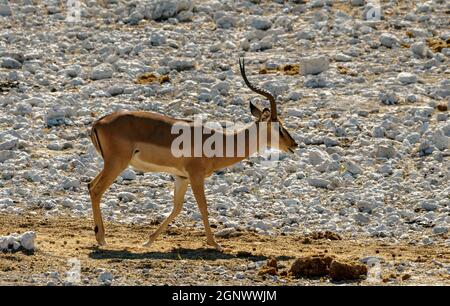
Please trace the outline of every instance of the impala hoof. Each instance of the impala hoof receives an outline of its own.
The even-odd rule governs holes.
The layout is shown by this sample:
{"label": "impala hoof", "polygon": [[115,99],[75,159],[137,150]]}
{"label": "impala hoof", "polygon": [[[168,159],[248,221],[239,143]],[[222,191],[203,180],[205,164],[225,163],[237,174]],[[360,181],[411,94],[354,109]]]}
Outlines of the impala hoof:
{"label": "impala hoof", "polygon": [[99,241],[98,239],[97,242],[99,245],[100,246],[106,246],[107,244],[107,243],[104,239]]}
{"label": "impala hoof", "polygon": [[208,242],[207,244],[213,247],[218,251],[221,252],[222,250],[222,248],[218,243],[214,242]]}
{"label": "impala hoof", "polygon": [[106,246],[107,244],[107,242],[106,242],[104,237],[96,237],[96,239],[97,243],[101,246]]}
{"label": "impala hoof", "polygon": [[149,247],[152,245],[153,241],[146,241],[146,242],[142,244],[142,247],[148,248]]}

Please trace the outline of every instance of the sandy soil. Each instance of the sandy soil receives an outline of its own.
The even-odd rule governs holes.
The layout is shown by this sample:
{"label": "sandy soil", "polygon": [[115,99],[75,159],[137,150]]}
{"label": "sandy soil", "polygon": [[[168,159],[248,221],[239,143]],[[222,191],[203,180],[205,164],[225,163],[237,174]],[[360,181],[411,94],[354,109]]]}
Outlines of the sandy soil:
{"label": "sandy soil", "polygon": [[[431,246],[421,246],[384,239],[354,239],[344,236],[339,240],[331,240],[334,236],[322,235],[314,235],[308,238],[291,235],[274,237],[261,236],[251,232],[240,232],[238,237],[218,238],[218,242],[225,248],[222,253],[206,247],[204,232],[193,227],[185,228],[172,227],[157,240],[151,248],[144,248],[140,246],[156,225],[142,226],[106,223],[108,246],[100,248],[96,246],[91,220],[86,218],[62,217],[44,217],[38,212],[34,214],[20,215],[15,216],[0,214],[0,229],[2,233],[23,232],[33,229],[37,234],[37,249],[33,253],[21,251],[10,253],[0,253],[0,285],[33,284],[37,285],[56,284],[65,284],[66,272],[70,270],[70,259],[75,258],[80,261],[81,273],[81,285],[99,284],[98,276],[103,271],[110,271],[114,276],[113,285],[143,285],[162,284],[253,285],[345,284],[374,284],[378,285],[401,284],[450,284],[450,275],[446,269],[450,263],[450,252],[444,242],[446,236]],[[368,256],[375,256],[381,259],[381,277],[365,279],[357,282],[334,282],[327,278],[305,278],[295,279],[288,276],[277,276],[259,275],[261,262],[273,257],[277,259],[280,273],[288,269],[296,258],[320,254],[333,256],[339,259],[350,261],[357,261]],[[244,280],[236,277],[237,273],[245,274]],[[369,267],[369,274],[374,272]]]}

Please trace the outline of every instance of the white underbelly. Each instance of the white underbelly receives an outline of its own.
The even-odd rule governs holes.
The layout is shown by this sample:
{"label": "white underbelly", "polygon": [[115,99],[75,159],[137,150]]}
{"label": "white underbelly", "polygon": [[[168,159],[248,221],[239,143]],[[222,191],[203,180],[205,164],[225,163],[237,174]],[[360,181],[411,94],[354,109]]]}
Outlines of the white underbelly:
{"label": "white underbelly", "polygon": [[138,170],[144,172],[162,172],[180,176],[187,177],[188,175],[185,171],[181,171],[178,169],[174,167],[163,166],[147,162],[142,160],[138,158],[138,155],[135,155],[130,162],[130,165],[137,169]]}

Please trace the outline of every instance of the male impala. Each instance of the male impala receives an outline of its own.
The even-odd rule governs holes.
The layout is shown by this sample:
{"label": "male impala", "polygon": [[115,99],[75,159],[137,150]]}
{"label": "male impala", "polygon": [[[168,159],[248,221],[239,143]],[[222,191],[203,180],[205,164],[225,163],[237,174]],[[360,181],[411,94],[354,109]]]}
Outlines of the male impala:
{"label": "male impala", "polygon": [[[207,205],[204,189],[204,180],[216,170],[232,165],[261,150],[260,146],[252,146],[249,142],[266,143],[266,147],[272,147],[279,150],[293,152],[297,144],[278,119],[275,99],[270,93],[251,84],[246,77],[244,62],[239,61],[242,76],[247,86],[253,91],[266,97],[270,102],[270,108],[261,109],[250,103],[251,112],[256,120],[242,129],[231,134],[216,129],[210,134],[201,136],[201,146],[212,135],[234,140],[244,139],[245,145],[244,154],[237,154],[239,144],[230,149],[235,152],[234,156],[225,155],[208,157],[204,154],[197,156],[179,156],[173,153],[172,144],[177,136],[172,133],[172,128],[178,124],[187,125],[190,129],[194,129],[194,123],[186,120],[176,119],[157,113],[138,111],[115,112],[99,119],[92,125],[91,138],[96,149],[101,155],[104,161],[104,168],[88,185],[92,206],[95,225],[95,233],[97,242],[101,245],[106,245],[104,237],[105,232],[100,209],[100,201],[104,192],[114,181],[119,174],[130,165],[143,172],[166,172],[175,176],[174,205],[172,212],[149,238],[143,246],[149,246],[168,225],[181,211],[188,184],[191,186],[201,214],[205,229],[208,244],[220,250],[220,246],[215,240],[209,225]],[[278,140],[274,144],[270,132],[275,125]],[[259,132],[263,125],[267,127],[269,133],[262,137]],[[191,142],[190,152],[195,151],[195,142]],[[252,140],[251,128],[258,131]],[[227,150],[227,141],[222,149]]]}

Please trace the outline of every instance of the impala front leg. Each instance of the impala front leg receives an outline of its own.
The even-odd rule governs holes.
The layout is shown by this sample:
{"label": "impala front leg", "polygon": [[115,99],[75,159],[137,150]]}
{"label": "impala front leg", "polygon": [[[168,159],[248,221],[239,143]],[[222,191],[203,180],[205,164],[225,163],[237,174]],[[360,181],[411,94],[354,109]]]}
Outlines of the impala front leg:
{"label": "impala front leg", "polygon": [[165,230],[169,223],[181,212],[184,200],[184,196],[188,186],[188,179],[177,176],[175,177],[174,200],[174,205],[173,209],[171,213],[164,221],[156,231],[150,235],[149,240],[142,246],[146,247],[150,246],[154,242],[161,232]]}
{"label": "impala front leg", "polygon": [[190,177],[191,186],[199,208],[202,218],[204,225],[208,245],[215,247],[216,250],[221,251],[222,249],[221,247],[215,240],[210,227],[207,206],[206,198],[204,192],[204,175],[199,175],[191,174]]}

